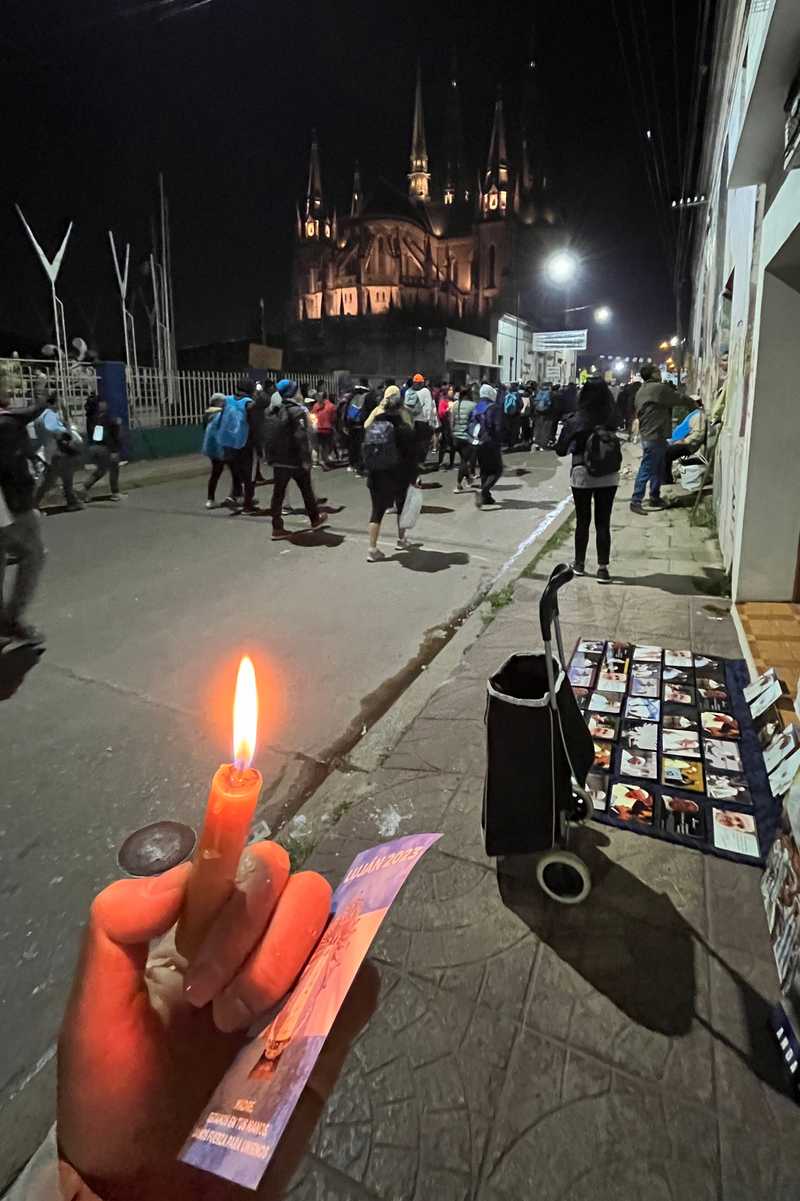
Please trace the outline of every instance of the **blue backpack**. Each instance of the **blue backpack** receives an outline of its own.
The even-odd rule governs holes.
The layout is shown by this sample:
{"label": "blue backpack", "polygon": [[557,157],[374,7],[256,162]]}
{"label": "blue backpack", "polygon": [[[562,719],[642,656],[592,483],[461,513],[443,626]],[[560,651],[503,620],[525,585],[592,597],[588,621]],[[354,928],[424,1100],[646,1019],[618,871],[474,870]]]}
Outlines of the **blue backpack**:
{"label": "blue backpack", "polygon": [[478,446],[486,443],[491,439],[487,423],[490,404],[486,401],[479,401],[471,417],[467,427],[467,437],[473,446]]}
{"label": "blue backpack", "polygon": [[229,396],[225,398],[224,408],[220,416],[220,423],[218,429],[218,437],[220,446],[225,450],[238,450],[244,447],[248,439],[249,429],[246,410],[247,398],[240,398]]}
{"label": "blue backpack", "polygon": [[519,394],[515,391],[511,391],[506,394],[504,401],[504,414],[507,416],[515,416],[520,410],[520,401]]}
{"label": "blue backpack", "polygon": [[223,448],[220,441],[220,429],[222,414],[221,412],[214,415],[209,422],[205,430],[202,447],[202,453],[212,460],[220,460],[223,456]]}
{"label": "blue backpack", "polygon": [[535,413],[544,415],[550,412],[553,407],[553,396],[550,388],[544,388],[537,391],[535,402]]}
{"label": "blue backpack", "polygon": [[361,405],[357,404],[354,399],[351,399],[346,410],[346,420],[351,425],[358,425],[362,424],[364,419],[362,410],[363,400]]}

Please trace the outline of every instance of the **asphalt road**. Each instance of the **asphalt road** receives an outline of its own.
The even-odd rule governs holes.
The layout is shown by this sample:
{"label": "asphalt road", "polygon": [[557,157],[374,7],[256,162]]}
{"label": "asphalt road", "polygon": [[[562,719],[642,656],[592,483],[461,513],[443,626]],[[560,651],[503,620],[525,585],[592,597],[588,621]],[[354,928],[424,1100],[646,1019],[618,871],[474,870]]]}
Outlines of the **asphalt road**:
{"label": "asphalt road", "polygon": [[[232,686],[239,655],[246,650],[256,659],[261,694],[258,764],[264,776],[266,797],[260,816],[273,826],[384,705],[409,663],[436,642],[436,632],[488,587],[568,492],[565,468],[550,454],[510,455],[497,494],[502,510],[480,513],[469,496],[453,495],[454,473],[428,474],[425,509],[413,536],[423,544],[412,552],[394,553],[391,517],[384,524],[385,563],[366,563],[367,492],[362,482],[340,470],[314,474],[315,487],[336,508],[327,531],[272,544],[268,517],[237,517],[204,510],[204,479],[136,489],[119,506],[97,498],[82,514],[55,513],[43,521],[49,561],[32,617],[48,631],[48,651],[14,696],[0,706],[2,761],[0,780],[0,1029],[0,1186],[30,1152],[50,1119],[53,1044],[87,906],[94,893],[117,874],[114,854],[127,832],[162,816],[198,824],[213,768],[229,758]],[[287,517],[287,527],[306,529],[305,515]]]}

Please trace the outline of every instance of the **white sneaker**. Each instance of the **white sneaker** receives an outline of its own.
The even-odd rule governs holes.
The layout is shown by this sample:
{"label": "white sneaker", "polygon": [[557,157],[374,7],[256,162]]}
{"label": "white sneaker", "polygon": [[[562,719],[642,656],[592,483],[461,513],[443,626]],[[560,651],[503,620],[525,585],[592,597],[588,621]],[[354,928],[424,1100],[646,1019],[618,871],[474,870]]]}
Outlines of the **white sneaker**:
{"label": "white sneaker", "polygon": [[215,509],[221,506],[216,501],[212,500],[207,500],[205,503],[205,509],[209,510]]}
{"label": "white sneaker", "polygon": [[348,465],[346,469],[347,472],[349,473],[353,473],[353,469],[354,470],[352,466]]}
{"label": "white sneaker", "polygon": [[384,560],[386,557],[384,553],[378,548],[370,548],[368,552],[367,559],[368,562],[375,562]]}

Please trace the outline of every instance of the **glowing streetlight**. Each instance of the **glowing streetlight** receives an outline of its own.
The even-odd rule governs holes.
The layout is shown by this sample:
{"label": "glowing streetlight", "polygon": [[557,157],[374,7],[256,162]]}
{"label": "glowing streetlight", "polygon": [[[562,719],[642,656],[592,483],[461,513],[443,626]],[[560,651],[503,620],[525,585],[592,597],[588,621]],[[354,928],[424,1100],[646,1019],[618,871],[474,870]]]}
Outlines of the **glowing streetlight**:
{"label": "glowing streetlight", "polygon": [[617,360],[614,365],[614,371],[617,373],[621,373],[625,371],[625,363],[621,360]]}
{"label": "glowing streetlight", "polygon": [[567,284],[574,278],[578,268],[578,261],[575,255],[568,251],[564,250],[554,253],[548,260],[546,266],[546,272],[553,283],[560,284]]}
{"label": "glowing streetlight", "polygon": [[669,344],[673,348],[678,346],[679,340],[677,334],[670,339]]}
{"label": "glowing streetlight", "polygon": [[595,310],[594,315],[595,321],[601,324],[605,324],[609,322],[613,316],[612,311],[607,305],[601,305]]}

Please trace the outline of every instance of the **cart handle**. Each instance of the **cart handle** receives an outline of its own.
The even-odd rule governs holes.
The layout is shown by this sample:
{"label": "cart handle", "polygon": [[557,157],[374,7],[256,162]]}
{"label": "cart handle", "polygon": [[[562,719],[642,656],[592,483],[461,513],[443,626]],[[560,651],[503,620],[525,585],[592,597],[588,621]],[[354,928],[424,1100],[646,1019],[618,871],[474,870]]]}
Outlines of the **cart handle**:
{"label": "cart handle", "polygon": [[568,565],[563,563],[557,565],[552,572],[540,600],[539,610],[542,635],[544,642],[549,643],[551,639],[551,628],[553,620],[559,616],[558,591],[572,580],[574,575],[572,568]]}

